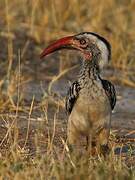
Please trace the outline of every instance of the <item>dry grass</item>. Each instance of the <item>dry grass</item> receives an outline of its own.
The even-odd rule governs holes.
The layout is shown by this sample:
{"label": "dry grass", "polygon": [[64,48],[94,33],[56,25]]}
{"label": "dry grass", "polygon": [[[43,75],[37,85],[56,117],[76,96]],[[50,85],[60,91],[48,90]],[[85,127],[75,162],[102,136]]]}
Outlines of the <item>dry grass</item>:
{"label": "dry grass", "polygon": [[[21,48],[22,57],[25,62],[25,56],[29,50],[30,46],[31,40],[33,40],[36,46],[34,50],[37,55],[41,50],[41,42],[45,46],[48,42],[58,38],[62,36],[81,32],[82,31],[93,31],[101,34],[107,38],[111,42],[113,51],[112,56],[112,65],[113,67],[121,70],[120,76],[118,80],[129,85],[134,86],[135,79],[133,78],[134,74],[135,64],[134,56],[135,40],[135,34],[134,30],[135,22],[135,14],[134,9],[135,3],[133,0],[127,1],[117,1],[107,0],[106,2],[102,1],[99,2],[98,0],[92,1],[74,0],[74,1],[69,0],[65,2],[62,0],[57,1],[47,0],[29,0],[31,1],[23,0],[17,1],[1,0],[1,7],[2,11],[0,12],[1,18],[1,32],[0,36],[6,40],[7,44],[7,50],[3,56],[2,55],[3,59],[8,59],[9,63],[8,71],[10,71],[14,57],[14,53],[15,49]],[[34,53],[31,51],[30,54]]]}
{"label": "dry grass", "polygon": [[[52,68],[54,57],[47,63],[40,64],[39,59],[40,48],[45,46],[51,41],[60,37],[71,34],[78,33],[82,31],[93,31],[103,35],[112,43],[112,61],[110,67],[120,74],[111,78],[116,81],[135,87],[135,33],[134,29],[135,25],[135,13],[134,9],[135,5],[135,0],[126,1],[118,0],[119,1],[109,0],[105,1],[91,0],[66,0],[68,1],[58,0],[0,0],[0,63],[1,67],[0,88],[0,145],[1,150],[0,155],[0,178],[3,179],[85,179],[135,179],[134,160],[134,156],[132,156],[132,148],[125,157],[114,155],[113,150],[111,154],[109,158],[105,160],[101,157],[95,158],[70,154],[66,145],[66,121],[60,121],[59,112],[63,111],[64,103],[63,98],[54,94],[50,96],[41,84],[42,94],[42,101],[37,101],[34,96],[30,101],[23,92],[23,86],[32,80],[38,82],[40,78],[50,83],[48,87],[49,92],[51,92],[51,88],[54,82],[71,70],[77,67],[73,66],[73,62],[66,61],[71,58],[71,55],[66,53],[66,56],[61,53],[60,62],[56,63],[57,66]],[[56,78],[56,68],[59,72]],[[112,143],[113,149],[117,144]],[[72,54],[76,62],[77,57]],[[119,145],[122,147],[123,143]],[[65,58],[65,63],[63,60]]]}

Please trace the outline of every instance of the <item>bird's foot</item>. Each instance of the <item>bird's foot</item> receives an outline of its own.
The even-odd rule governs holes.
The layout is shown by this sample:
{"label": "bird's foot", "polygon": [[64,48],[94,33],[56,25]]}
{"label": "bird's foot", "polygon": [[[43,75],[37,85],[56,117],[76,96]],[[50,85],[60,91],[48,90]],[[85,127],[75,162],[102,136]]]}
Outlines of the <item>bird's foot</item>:
{"label": "bird's foot", "polygon": [[108,145],[109,144],[102,144],[104,145],[100,145],[100,150],[101,156],[102,154],[104,158],[105,156],[105,158],[109,155],[110,151],[110,149]]}

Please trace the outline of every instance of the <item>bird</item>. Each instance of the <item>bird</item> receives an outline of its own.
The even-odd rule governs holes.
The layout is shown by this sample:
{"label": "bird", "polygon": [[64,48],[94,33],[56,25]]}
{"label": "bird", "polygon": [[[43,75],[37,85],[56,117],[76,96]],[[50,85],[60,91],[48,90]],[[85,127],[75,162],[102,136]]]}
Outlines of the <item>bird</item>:
{"label": "bird", "polygon": [[77,79],[71,85],[67,93],[65,107],[66,105],[66,111],[69,117],[68,116],[67,132],[67,136],[68,144],[72,146],[72,147],[77,146],[81,136],[86,137],[86,148],[89,149],[93,147],[97,147],[98,152],[104,153],[108,152],[109,146],[108,147],[111,124],[111,120],[112,110],[114,109],[116,102],[116,93],[114,85],[109,81],[101,78],[101,73],[105,66],[110,62],[111,58],[111,46],[108,40],[102,36],[96,33],[92,32],[81,32],[81,33],[74,35],[61,38],[57,40],[42,51],[39,58],[42,58],[47,55],[56,51],[64,49],[68,49],[75,50],[80,53],[82,59],[82,63],[80,72]]}

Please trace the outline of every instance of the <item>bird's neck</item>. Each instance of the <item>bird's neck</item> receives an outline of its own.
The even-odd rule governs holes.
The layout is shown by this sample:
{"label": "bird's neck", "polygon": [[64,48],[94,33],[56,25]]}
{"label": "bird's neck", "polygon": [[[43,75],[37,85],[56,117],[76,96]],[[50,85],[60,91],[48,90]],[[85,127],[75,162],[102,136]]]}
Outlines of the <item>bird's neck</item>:
{"label": "bird's neck", "polygon": [[99,67],[97,65],[93,63],[95,61],[83,61],[82,68],[80,72],[79,79],[80,84],[81,84],[83,85],[87,83],[90,84],[92,83],[92,85],[94,81],[99,81]]}

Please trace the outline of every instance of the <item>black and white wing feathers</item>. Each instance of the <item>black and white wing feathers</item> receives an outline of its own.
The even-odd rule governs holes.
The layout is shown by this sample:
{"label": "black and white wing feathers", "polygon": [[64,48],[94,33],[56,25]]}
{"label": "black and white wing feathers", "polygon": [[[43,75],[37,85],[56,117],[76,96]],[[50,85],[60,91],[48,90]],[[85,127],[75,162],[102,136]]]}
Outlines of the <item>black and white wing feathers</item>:
{"label": "black and white wing feathers", "polygon": [[79,94],[80,89],[81,89],[79,84],[78,81],[74,81],[76,82],[73,82],[68,91],[66,98],[66,110],[68,114],[70,114],[77,99]]}
{"label": "black and white wing feathers", "polygon": [[106,94],[108,96],[110,103],[112,111],[113,110],[116,103],[116,92],[113,84],[107,80],[105,80],[101,79],[102,84]]}

